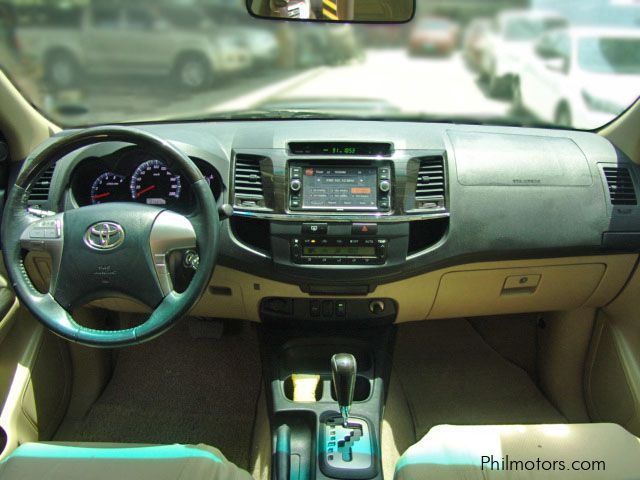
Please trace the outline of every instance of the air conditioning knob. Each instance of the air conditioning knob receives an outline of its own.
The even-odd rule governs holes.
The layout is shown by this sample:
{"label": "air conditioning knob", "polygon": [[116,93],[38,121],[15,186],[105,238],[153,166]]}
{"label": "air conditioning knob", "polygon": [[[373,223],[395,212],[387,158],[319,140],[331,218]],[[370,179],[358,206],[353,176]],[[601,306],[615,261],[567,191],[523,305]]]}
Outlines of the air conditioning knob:
{"label": "air conditioning knob", "polygon": [[300,191],[302,187],[302,184],[300,180],[298,179],[292,179],[290,183],[290,187],[291,191],[296,192]]}
{"label": "air conditioning knob", "polygon": [[384,301],[380,300],[374,300],[370,302],[369,307],[370,312],[376,315],[379,314],[383,313],[385,309],[385,305]]}
{"label": "air conditioning knob", "polygon": [[389,192],[391,188],[391,184],[389,180],[381,180],[379,184],[379,188],[381,192]]}

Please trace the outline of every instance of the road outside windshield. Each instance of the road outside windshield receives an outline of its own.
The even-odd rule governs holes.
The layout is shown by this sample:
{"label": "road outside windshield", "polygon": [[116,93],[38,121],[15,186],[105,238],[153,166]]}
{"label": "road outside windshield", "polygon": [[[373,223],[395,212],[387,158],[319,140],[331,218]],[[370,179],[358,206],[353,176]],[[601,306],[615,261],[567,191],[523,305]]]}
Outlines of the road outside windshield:
{"label": "road outside windshield", "polygon": [[[394,118],[524,125],[554,125],[583,129],[599,128],[621,114],[640,95],[640,0],[418,0],[415,20],[405,25],[351,25],[292,23],[255,19],[247,13],[244,0],[0,0],[0,61],[2,69],[32,103],[54,121],[68,126],[104,123],[213,118],[223,116],[270,117],[321,116]],[[392,8],[393,0],[353,0],[374,9]],[[322,16],[322,0],[303,0],[315,17]]]}

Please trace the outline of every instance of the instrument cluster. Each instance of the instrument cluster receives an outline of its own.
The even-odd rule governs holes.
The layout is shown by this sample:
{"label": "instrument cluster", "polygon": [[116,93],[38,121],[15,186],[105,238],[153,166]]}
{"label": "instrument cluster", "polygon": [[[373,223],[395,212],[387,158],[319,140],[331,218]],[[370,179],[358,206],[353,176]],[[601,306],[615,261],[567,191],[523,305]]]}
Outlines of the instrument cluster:
{"label": "instrument cluster", "polygon": [[[180,172],[167,163],[163,158],[136,147],[131,147],[104,157],[90,157],[84,160],[75,168],[71,181],[71,189],[78,206],[94,205],[109,202],[135,202],[166,207],[177,211],[186,212],[193,208],[195,199],[188,183]],[[223,183],[218,171],[210,164],[199,159],[192,159],[208,181],[216,200],[221,199]]]}

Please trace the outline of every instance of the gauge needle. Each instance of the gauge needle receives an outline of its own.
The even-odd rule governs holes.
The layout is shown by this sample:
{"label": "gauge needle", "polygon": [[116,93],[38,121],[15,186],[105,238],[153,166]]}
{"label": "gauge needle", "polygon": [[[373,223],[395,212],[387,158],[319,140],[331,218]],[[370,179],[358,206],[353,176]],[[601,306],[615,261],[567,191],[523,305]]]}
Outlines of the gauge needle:
{"label": "gauge needle", "polygon": [[104,192],[106,193],[99,194],[92,197],[95,200],[103,198],[108,196],[111,195],[111,192]]}
{"label": "gauge needle", "polygon": [[136,193],[136,198],[140,197],[140,196],[149,191],[155,188],[155,185],[151,185],[151,186],[145,188],[141,190]]}

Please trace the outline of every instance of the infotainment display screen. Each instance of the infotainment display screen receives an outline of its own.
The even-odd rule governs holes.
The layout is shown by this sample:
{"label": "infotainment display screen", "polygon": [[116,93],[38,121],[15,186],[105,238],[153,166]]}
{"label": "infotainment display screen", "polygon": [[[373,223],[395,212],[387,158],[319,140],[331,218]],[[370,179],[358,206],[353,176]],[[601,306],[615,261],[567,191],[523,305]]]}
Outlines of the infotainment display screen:
{"label": "infotainment display screen", "polygon": [[335,166],[319,167],[302,167],[302,207],[308,209],[376,210],[377,206],[377,169],[373,167],[339,167]]}

